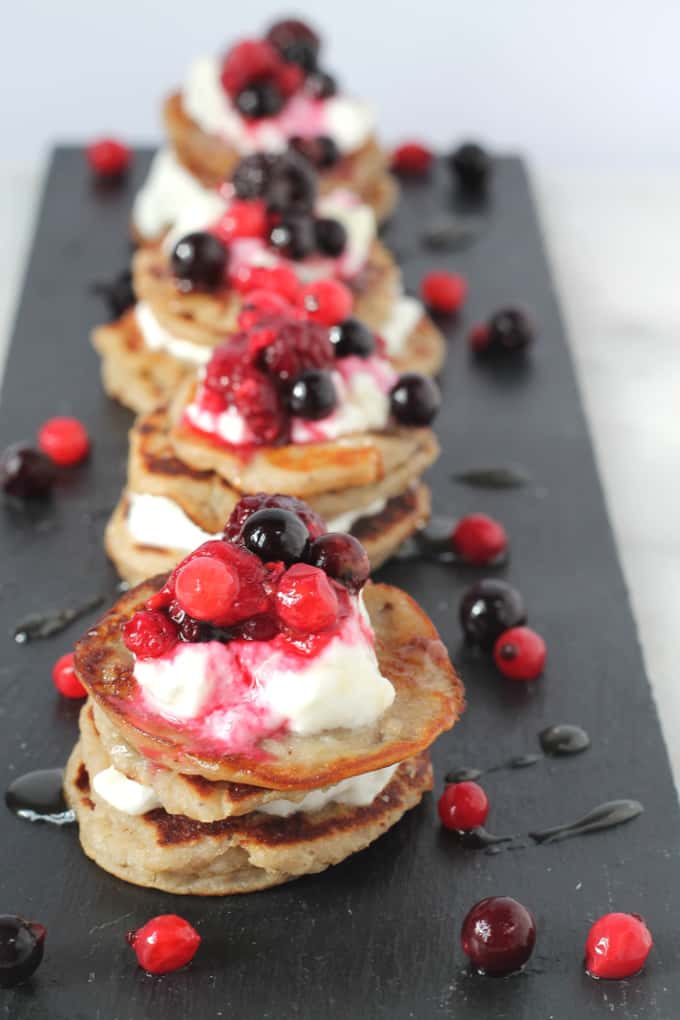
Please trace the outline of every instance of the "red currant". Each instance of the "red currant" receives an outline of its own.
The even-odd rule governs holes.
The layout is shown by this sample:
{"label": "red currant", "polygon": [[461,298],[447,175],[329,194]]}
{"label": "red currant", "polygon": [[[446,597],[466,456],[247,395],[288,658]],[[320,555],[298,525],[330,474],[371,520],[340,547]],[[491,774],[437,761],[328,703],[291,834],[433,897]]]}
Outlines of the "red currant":
{"label": "red currant", "polygon": [[146,971],[153,974],[162,974],[174,971],[188,964],[194,957],[202,940],[197,931],[185,919],[173,914],[167,914],[152,918],[144,926],[127,934],[127,941],[135,952],[139,965]]}
{"label": "red currant", "polygon": [[585,952],[585,968],[588,974],[594,978],[619,979],[632,976],[642,969],[653,945],[652,935],[641,917],[635,914],[611,913],[602,917],[592,925],[587,938]]}
{"label": "red currant", "polygon": [[418,142],[407,142],[397,147],[392,154],[392,168],[395,172],[413,176],[418,176],[427,172],[431,165],[433,159],[433,155],[430,149]]}
{"label": "red currant", "polygon": [[71,466],[83,460],[88,454],[90,447],[89,437],[87,431],[80,421],[72,417],[55,417],[46,421],[39,430],[38,437],[38,447],[57,464],[64,466]]}
{"label": "red currant", "polygon": [[76,675],[74,667],[74,656],[72,651],[61,656],[54,664],[52,670],[52,677],[55,688],[65,697],[72,699],[79,699],[87,696],[87,692]]}
{"label": "red currant", "polygon": [[243,330],[249,330],[263,320],[273,316],[287,315],[293,310],[286,299],[281,295],[265,289],[256,289],[248,292],[244,299],[243,307],[238,316],[238,327]]}
{"label": "red currant", "polygon": [[261,201],[250,201],[234,200],[220,219],[213,229],[216,234],[223,242],[228,243],[236,238],[253,237],[264,237],[267,230],[268,219],[265,203]]}
{"label": "red currant", "polygon": [[339,281],[331,279],[319,279],[302,288],[299,300],[311,320],[327,326],[332,326],[346,319],[351,313],[353,301],[351,291]]}
{"label": "red currant", "polygon": [[200,556],[187,562],[178,570],[175,580],[175,595],[182,608],[191,616],[201,621],[212,621],[223,617],[236,598],[240,585],[238,573],[232,565],[212,556]]}
{"label": "red currant", "polygon": [[534,918],[527,908],[517,901],[509,897],[489,897],[477,903],[467,914],[462,927],[462,941],[463,949],[475,968],[481,973],[496,975],[508,974],[521,969],[530,957],[535,944],[536,931]]}
{"label": "red currant", "polygon": [[452,533],[451,539],[455,552],[464,560],[470,563],[481,565],[491,563],[506,551],[508,543],[507,535],[502,525],[487,515],[481,514],[468,514],[458,522]]}
{"label": "red currant", "polygon": [[485,324],[477,324],[471,330],[468,336],[468,342],[470,347],[474,352],[479,353],[484,351],[488,348],[490,340],[488,326]]}
{"label": "red currant", "polygon": [[464,277],[455,273],[444,271],[435,271],[427,274],[421,281],[421,293],[424,301],[432,309],[437,312],[449,314],[458,311],[462,306],[467,295],[467,283]]}
{"label": "red currant", "polygon": [[439,800],[437,805],[440,821],[445,828],[458,831],[468,831],[484,825],[489,813],[489,803],[486,793],[477,783],[470,781],[448,784]]}
{"label": "red currant", "polygon": [[128,649],[140,658],[158,658],[171,650],[178,641],[178,633],[175,624],[161,612],[153,610],[138,610],[123,628],[124,643]]}
{"label": "red currant", "polygon": [[336,622],[339,608],[338,598],[331,582],[323,570],[310,565],[299,563],[293,565],[284,573],[279,582],[276,594],[276,607],[277,615],[284,625],[299,633],[319,633],[329,628]]}
{"label": "red currant", "polygon": [[131,161],[131,151],[127,146],[114,139],[107,138],[88,145],[86,152],[88,161],[96,176],[104,178],[113,178],[121,176],[127,169]]}
{"label": "red currant", "polygon": [[268,267],[244,264],[238,267],[232,277],[233,286],[242,293],[246,294],[254,290],[265,290],[272,291],[292,303],[297,301],[300,289],[300,283],[296,274],[289,266]]}
{"label": "red currant", "polygon": [[546,644],[540,635],[527,626],[517,626],[504,631],[495,641],[493,655],[497,667],[502,674],[511,679],[529,681],[537,679],[543,671],[546,658]]}

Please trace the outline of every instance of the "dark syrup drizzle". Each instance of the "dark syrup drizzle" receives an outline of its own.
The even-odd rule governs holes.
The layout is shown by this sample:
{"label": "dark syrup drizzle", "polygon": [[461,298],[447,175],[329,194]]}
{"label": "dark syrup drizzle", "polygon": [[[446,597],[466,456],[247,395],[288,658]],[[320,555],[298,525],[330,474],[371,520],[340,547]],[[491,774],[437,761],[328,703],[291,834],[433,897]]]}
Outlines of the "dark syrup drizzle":
{"label": "dark syrup drizzle", "polygon": [[579,819],[556,827],[539,830],[530,833],[531,838],[539,844],[550,843],[580,835],[612,828],[630,821],[639,816],[645,810],[640,802],[629,799],[621,799],[607,802],[595,808]]}
{"label": "dark syrup drizzle", "polygon": [[462,767],[449,771],[445,776],[445,783],[453,783],[467,781],[475,781],[485,774],[505,770],[514,770],[534,766],[546,756],[566,756],[581,753],[591,746],[590,737],[584,729],[572,724],[557,724],[546,728],[538,734],[543,753],[529,753],[513,757],[506,762],[483,769],[468,767]]}
{"label": "dark syrup drizzle", "polygon": [[23,644],[35,640],[48,638],[66,629],[70,624],[103,604],[108,596],[100,594],[75,607],[51,611],[41,614],[33,614],[24,618],[16,624],[13,632],[14,640],[18,643]]}
{"label": "dark syrup drizzle", "polygon": [[7,789],[4,799],[9,810],[20,818],[32,822],[45,822],[58,825],[68,824],[75,821],[75,813],[67,806],[63,793],[63,768],[32,771],[14,780]]}
{"label": "dark syrup drizzle", "polygon": [[498,467],[475,468],[451,475],[451,479],[455,482],[473,487],[487,489],[502,489],[522,487],[530,483],[532,479],[525,470],[518,466],[510,465]]}

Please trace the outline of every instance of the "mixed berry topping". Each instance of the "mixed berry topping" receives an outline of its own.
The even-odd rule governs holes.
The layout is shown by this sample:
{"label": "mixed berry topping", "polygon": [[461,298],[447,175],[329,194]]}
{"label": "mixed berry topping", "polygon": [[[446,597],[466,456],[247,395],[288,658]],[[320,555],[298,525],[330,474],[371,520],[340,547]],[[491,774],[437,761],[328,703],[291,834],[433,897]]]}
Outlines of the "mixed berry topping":
{"label": "mixed berry topping", "polygon": [[536,929],[534,918],[527,908],[517,901],[509,897],[489,897],[477,903],[467,914],[462,927],[462,945],[473,966],[479,973],[500,976],[516,972],[524,966],[532,954],[535,943]]}
{"label": "mixed berry topping", "polygon": [[237,541],[240,537],[245,521],[258,510],[269,508],[277,508],[289,511],[295,514],[305,525],[312,541],[327,533],[323,519],[306,503],[298,498],[286,495],[278,495],[258,494],[242,497],[232,512],[224,530],[224,538],[228,541]]}
{"label": "mixed berry topping", "polygon": [[465,637],[471,643],[487,649],[492,649],[496,640],[504,631],[520,626],[526,622],[527,615],[521,595],[517,590],[502,580],[487,577],[468,588],[461,601],[459,615]]}
{"label": "mixed berry topping", "polygon": [[465,515],[456,525],[451,535],[451,542],[454,550],[460,558],[466,562],[477,565],[485,565],[496,561],[506,552],[508,545],[507,533],[500,523],[487,515],[479,513]]}
{"label": "mixed berry topping", "polygon": [[414,141],[401,144],[393,151],[391,165],[394,172],[408,176],[421,176],[429,170],[433,160],[433,155],[431,150],[423,144]]}
{"label": "mixed berry topping", "polygon": [[281,578],[276,591],[276,612],[279,619],[286,627],[303,634],[311,632],[320,633],[333,626],[338,617],[339,605],[336,589],[326,573],[318,567],[305,563],[296,563],[291,566]]}
{"label": "mixed berry topping", "polygon": [[421,293],[424,301],[433,311],[445,314],[449,314],[459,311],[467,296],[467,282],[460,274],[444,271],[434,271],[427,274],[421,281]]}
{"label": "mixed berry topping", "polygon": [[427,426],[432,422],[438,411],[441,403],[441,396],[437,384],[429,377],[414,373],[404,373],[392,389],[390,396],[392,413],[395,419],[400,425],[411,426]]}
{"label": "mixed berry topping", "polygon": [[56,473],[54,462],[43,453],[23,443],[18,443],[7,447],[0,458],[0,486],[6,495],[19,500],[43,498],[50,493],[56,480]]}
{"label": "mixed berry topping", "polygon": [[512,679],[528,681],[537,679],[544,670],[546,655],[546,644],[542,637],[528,626],[516,626],[502,633],[496,640],[493,650],[494,660],[498,669],[504,676]]}
{"label": "mixed berry topping", "polygon": [[652,936],[643,919],[636,914],[610,913],[602,917],[592,925],[587,938],[585,953],[585,969],[590,976],[600,979],[621,979],[634,975],[642,969],[653,946]]}
{"label": "mixed berry topping", "polygon": [[486,323],[476,325],[471,331],[468,339],[471,348],[478,354],[514,354],[526,350],[533,342],[535,335],[535,328],[526,312],[517,308],[503,308],[494,313]]}
{"label": "mixed berry topping", "polygon": [[336,164],[341,158],[340,150],[337,144],[331,137],[320,135],[315,137],[307,137],[293,136],[289,141],[290,148],[301,155],[318,170],[328,169]]}
{"label": "mixed berry topping", "polygon": [[180,239],[174,247],[171,257],[171,268],[178,282],[179,289],[186,291],[202,290],[207,291],[214,291],[223,284],[228,263],[228,250],[224,243],[213,233],[202,231],[189,234]]}
{"label": "mixed berry topping", "polygon": [[60,694],[69,699],[79,699],[86,696],[87,692],[76,675],[74,665],[74,654],[70,652],[61,656],[54,664],[52,670],[52,678],[55,687]]}
{"label": "mixed berry topping", "polygon": [[290,565],[305,558],[309,543],[309,532],[303,520],[293,511],[276,507],[268,507],[256,511],[247,518],[241,530],[240,540],[246,548],[266,562],[280,561]]}
{"label": "mixed berry topping", "polygon": [[491,158],[482,147],[474,143],[464,143],[448,156],[448,162],[461,190],[471,193],[477,193],[485,191],[492,168]]}
{"label": "mixed berry topping", "polygon": [[285,19],[277,22],[271,26],[266,35],[266,40],[274,46],[285,61],[299,65],[307,72],[315,70],[317,66],[317,61],[320,48],[320,40],[317,34],[303,21],[296,19]]}
{"label": "mixed berry topping", "polygon": [[71,417],[56,417],[50,419],[43,424],[38,433],[38,445],[41,451],[57,464],[61,466],[69,466],[77,464],[87,456],[90,448],[90,443],[87,431],[83,425],[78,419]]}
{"label": "mixed berry topping", "polygon": [[156,916],[140,928],[127,934],[127,941],[134,951],[140,967],[152,974],[164,974],[177,970],[186,965],[193,959],[201,943],[201,937],[189,922],[174,914]]}
{"label": "mixed berry topping", "polygon": [[46,928],[41,924],[23,919],[15,915],[0,915],[0,988],[11,988],[28,980],[38,967],[43,959]]}
{"label": "mixed berry topping", "polygon": [[471,780],[447,785],[438,802],[437,808],[441,823],[445,828],[461,832],[468,831],[483,826],[486,821],[489,810],[489,803],[485,791],[476,783]]}
{"label": "mixed berry topping", "polygon": [[338,394],[330,372],[318,369],[309,369],[298,376],[292,383],[288,392],[287,401],[287,407],[291,415],[313,421],[323,419],[333,412],[338,403]]}
{"label": "mixed berry topping", "polygon": [[114,180],[121,177],[129,167],[132,157],[131,150],[124,144],[114,139],[106,138],[89,145],[86,150],[86,156],[92,170],[97,177],[106,180]]}
{"label": "mixed berry topping", "polygon": [[353,535],[332,532],[323,534],[313,539],[309,551],[308,558],[311,563],[325,571],[329,576],[352,591],[359,591],[369,577],[370,567],[368,556],[362,544]]}
{"label": "mixed berry topping", "polygon": [[162,613],[154,610],[140,610],[125,624],[123,635],[126,647],[140,658],[158,658],[170,651],[178,641],[178,630],[174,622]]}
{"label": "mixed berry topping", "polygon": [[339,281],[331,279],[320,279],[310,283],[301,289],[299,303],[311,320],[327,326],[332,326],[346,319],[351,313],[353,300],[352,295],[348,288]]}

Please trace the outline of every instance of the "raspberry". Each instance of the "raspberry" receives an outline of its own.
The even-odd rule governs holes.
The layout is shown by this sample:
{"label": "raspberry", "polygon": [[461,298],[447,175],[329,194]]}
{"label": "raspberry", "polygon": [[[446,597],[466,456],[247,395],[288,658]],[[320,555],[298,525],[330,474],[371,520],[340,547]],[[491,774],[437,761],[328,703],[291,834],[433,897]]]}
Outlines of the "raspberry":
{"label": "raspberry", "polygon": [[197,931],[185,920],[177,915],[168,914],[154,917],[136,931],[129,932],[126,937],[129,944],[136,954],[139,965],[146,971],[153,974],[164,974],[178,969],[189,963],[195,955],[201,943],[201,938]]}
{"label": "raspberry", "polygon": [[270,290],[281,296],[290,302],[296,302],[299,296],[300,284],[297,276],[293,270],[287,266],[270,267],[242,265],[237,270],[232,279],[233,286],[242,293],[247,293],[255,289]]}
{"label": "raspberry", "polygon": [[330,279],[320,279],[305,286],[300,293],[299,301],[311,320],[329,326],[337,324],[350,316],[352,310],[353,300],[351,292],[345,285],[338,281]]}
{"label": "raspberry", "polygon": [[73,653],[66,653],[59,658],[54,664],[52,671],[52,677],[55,688],[65,697],[72,699],[79,699],[87,696],[87,691],[83,686],[75,673],[74,666],[74,657]]}
{"label": "raspberry", "polygon": [[507,534],[501,524],[485,514],[469,514],[461,519],[452,532],[451,541],[455,551],[461,558],[467,562],[479,565],[484,565],[492,562],[506,551],[508,543]]}
{"label": "raspberry", "polygon": [[229,51],[224,59],[221,74],[221,84],[233,99],[249,84],[258,80],[276,76],[281,64],[280,56],[274,47],[268,42],[257,39],[248,39],[235,44]]}
{"label": "raspberry", "polygon": [[493,653],[496,666],[503,675],[511,679],[530,681],[538,678],[544,669],[546,657],[546,646],[542,637],[530,628],[525,626],[518,626],[509,629],[500,634],[494,645]]}
{"label": "raspberry", "polygon": [[147,609],[136,612],[123,628],[124,642],[129,651],[133,652],[138,658],[157,658],[169,652],[177,643],[178,635],[176,625],[162,613],[154,609]]}
{"label": "raspberry", "polygon": [[278,508],[291,511],[301,519],[307,528],[311,541],[326,533],[326,528],[323,519],[304,502],[295,497],[283,495],[258,494],[243,497],[235,506],[225,527],[224,534],[225,539],[232,542],[238,541],[245,521],[254,513],[265,508]]}
{"label": "raspberry", "polygon": [[276,82],[281,93],[284,97],[289,97],[301,89],[304,79],[304,72],[300,67],[292,63],[282,63],[276,76]]}
{"label": "raspberry", "polygon": [[38,435],[38,447],[57,464],[61,466],[71,466],[83,460],[89,452],[90,444],[87,431],[80,421],[72,417],[55,417],[45,422],[40,429]]}
{"label": "raspberry", "polygon": [[204,385],[207,390],[220,394],[228,404],[234,406],[243,417],[258,443],[269,444],[284,436],[286,422],[280,396],[272,379],[253,364],[246,336],[239,336],[216,348],[207,367]]}
{"label": "raspberry", "polygon": [[329,336],[328,330],[319,324],[307,321],[280,320],[275,337],[264,349],[259,359],[267,370],[282,381],[292,380],[308,369],[316,368],[321,369],[333,367],[335,358],[334,348]]}
{"label": "raspberry", "polygon": [[467,282],[461,275],[450,272],[442,271],[426,274],[421,283],[421,291],[423,299],[428,306],[435,311],[448,314],[458,311],[464,302],[467,295]]}
{"label": "raspberry", "polygon": [[267,231],[268,221],[266,206],[262,201],[246,201],[234,200],[212,230],[223,242],[228,243],[234,239],[248,237],[264,237]]}
{"label": "raspberry", "polygon": [[622,979],[633,975],[642,969],[653,946],[652,936],[643,919],[636,914],[610,913],[602,917],[591,926],[586,944],[585,969],[589,975],[596,978],[613,979]]}
{"label": "raspberry", "polygon": [[430,168],[433,158],[431,150],[418,142],[407,142],[397,147],[393,152],[391,166],[394,171],[405,175],[416,176],[422,175]]}
{"label": "raspberry", "polygon": [[244,299],[243,306],[237,320],[239,328],[243,330],[249,330],[254,326],[262,322],[266,323],[267,319],[273,316],[279,316],[289,314],[292,309],[286,299],[277,293],[263,289],[257,289],[249,292]]}
{"label": "raspberry", "polygon": [[214,557],[203,557],[199,556],[183,565],[177,574],[175,581],[175,593],[180,606],[193,618],[203,621],[211,621],[222,617],[228,612],[238,593],[240,585],[238,575],[232,566]]}
{"label": "raspberry", "polygon": [[487,819],[489,808],[488,799],[484,790],[476,782],[467,781],[447,785],[437,804],[440,821],[445,828],[457,831],[468,831],[483,825]]}
{"label": "raspberry", "polygon": [[210,621],[217,626],[228,626],[268,611],[270,604],[268,591],[270,575],[265,566],[259,558],[241,547],[219,540],[211,540],[190,553],[175,569],[171,575],[164,590],[151,600],[147,605],[167,604],[168,598],[171,600],[176,590],[176,585],[179,573],[187,564],[198,558],[214,557],[233,570],[238,579],[239,584],[238,593],[229,606]]}
{"label": "raspberry", "polygon": [[120,177],[127,169],[131,161],[131,151],[127,146],[113,139],[105,138],[89,145],[86,150],[87,159],[96,176],[101,178],[108,179]]}
{"label": "raspberry", "polygon": [[276,607],[277,615],[284,625],[296,632],[304,634],[317,633],[327,630],[336,622],[339,608],[338,597],[329,578],[321,569],[304,563],[297,563],[290,567],[281,578],[276,593]]}

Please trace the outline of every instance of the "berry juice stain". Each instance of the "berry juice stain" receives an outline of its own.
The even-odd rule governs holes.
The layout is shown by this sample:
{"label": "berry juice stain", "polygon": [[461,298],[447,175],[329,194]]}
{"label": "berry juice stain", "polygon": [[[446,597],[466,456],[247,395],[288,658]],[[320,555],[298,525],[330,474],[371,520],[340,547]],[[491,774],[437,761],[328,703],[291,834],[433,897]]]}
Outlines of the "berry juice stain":
{"label": "berry juice stain", "polygon": [[61,768],[32,771],[14,780],[7,789],[5,795],[5,802],[9,810],[18,817],[31,822],[43,822],[59,825],[69,824],[75,821],[75,813],[68,807],[63,794],[63,782],[64,774]]}

